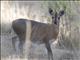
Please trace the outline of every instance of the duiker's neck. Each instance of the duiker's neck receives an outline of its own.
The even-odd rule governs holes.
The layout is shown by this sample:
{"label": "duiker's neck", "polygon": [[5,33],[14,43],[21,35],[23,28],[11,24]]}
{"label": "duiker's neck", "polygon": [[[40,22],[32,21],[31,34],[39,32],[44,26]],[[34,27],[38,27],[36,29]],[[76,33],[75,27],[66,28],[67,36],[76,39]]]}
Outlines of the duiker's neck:
{"label": "duiker's neck", "polygon": [[54,20],[52,20],[52,24],[58,31],[59,29],[59,23],[61,22],[54,22]]}

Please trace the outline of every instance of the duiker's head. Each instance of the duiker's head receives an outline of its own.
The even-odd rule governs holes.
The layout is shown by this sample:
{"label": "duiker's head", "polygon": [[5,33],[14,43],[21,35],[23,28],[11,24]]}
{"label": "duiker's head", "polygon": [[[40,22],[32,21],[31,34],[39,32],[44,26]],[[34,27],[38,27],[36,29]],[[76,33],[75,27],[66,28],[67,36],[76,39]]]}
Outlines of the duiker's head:
{"label": "duiker's head", "polygon": [[64,15],[64,10],[62,10],[58,12],[55,11],[54,13],[53,11],[50,7],[49,9],[49,12],[52,17],[52,23],[57,24],[55,25],[59,25],[60,19],[60,17]]}

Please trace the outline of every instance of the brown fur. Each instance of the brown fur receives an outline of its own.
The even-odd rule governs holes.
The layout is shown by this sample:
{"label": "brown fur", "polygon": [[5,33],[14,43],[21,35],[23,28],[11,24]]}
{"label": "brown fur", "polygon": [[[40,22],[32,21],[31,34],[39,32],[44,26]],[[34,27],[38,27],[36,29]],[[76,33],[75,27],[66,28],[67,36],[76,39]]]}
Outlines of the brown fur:
{"label": "brown fur", "polygon": [[[19,52],[23,52],[23,45],[25,42],[28,35],[28,32],[30,36],[29,37],[31,42],[35,43],[40,44],[44,43],[46,48],[47,48],[48,54],[48,59],[51,60],[49,59],[53,60],[53,56],[49,41],[51,40],[55,41],[58,35],[59,31],[59,23],[60,15],[61,17],[64,13],[64,11],[60,11],[58,15],[57,11],[54,15],[53,12],[53,10],[50,9],[49,12],[51,14],[52,18],[52,24],[47,24],[39,22],[33,21],[34,20],[22,19],[16,19],[16,20],[12,22],[12,27],[16,34],[18,35],[20,43],[19,42],[19,47],[21,51]],[[29,33],[29,29],[31,29],[30,32],[31,33]],[[27,27],[30,25],[31,28]],[[27,23],[30,22],[30,24]],[[14,43],[14,41],[11,42]],[[26,32],[27,30],[27,34]]]}

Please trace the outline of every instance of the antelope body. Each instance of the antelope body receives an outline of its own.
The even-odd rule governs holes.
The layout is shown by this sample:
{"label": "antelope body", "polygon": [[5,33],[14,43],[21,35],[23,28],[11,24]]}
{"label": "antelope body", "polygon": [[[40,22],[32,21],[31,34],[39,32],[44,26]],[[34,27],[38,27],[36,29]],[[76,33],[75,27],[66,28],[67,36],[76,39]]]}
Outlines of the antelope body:
{"label": "antelope body", "polygon": [[[55,14],[51,8],[50,7],[49,12],[52,17],[52,24],[47,24],[39,22],[33,21],[34,20],[22,19],[16,19],[16,20],[12,22],[12,27],[15,33],[18,35],[20,43],[19,44],[20,49],[24,48],[23,47],[24,42],[25,44],[26,32],[27,30],[26,25],[27,27],[26,23],[29,22],[31,23],[31,33],[30,40],[32,43],[43,44],[41,43],[45,44],[45,48],[46,47],[48,52],[48,56],[49,60],[51,60],[49,59],[53,60],[53,56],[49,41],[53,39],[55,39],[52,41],[55,41],[58,35],[59,31],[59,23],[60,15],[61,17],[64,13],[64,11],[63,10],[59,12],[59,14],[56,12]],[[14,43],[14,41],[11,42]],[[14,45],[14,44],[13,43],[13,45]]]}

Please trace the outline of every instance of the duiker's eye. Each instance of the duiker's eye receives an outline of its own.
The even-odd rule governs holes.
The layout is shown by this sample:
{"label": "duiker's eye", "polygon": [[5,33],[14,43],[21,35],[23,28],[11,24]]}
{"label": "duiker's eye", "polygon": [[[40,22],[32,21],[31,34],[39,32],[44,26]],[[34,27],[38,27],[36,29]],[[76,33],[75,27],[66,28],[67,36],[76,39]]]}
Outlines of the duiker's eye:
{"label": "duiker's eye", "polygon": [[54,17],[51,18],[54,19]]}
{"label": "duiker's eye", "polygon": [[60,20],[60,17],[58,17],[58,20]]}

